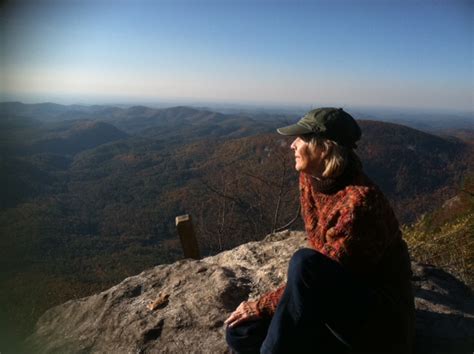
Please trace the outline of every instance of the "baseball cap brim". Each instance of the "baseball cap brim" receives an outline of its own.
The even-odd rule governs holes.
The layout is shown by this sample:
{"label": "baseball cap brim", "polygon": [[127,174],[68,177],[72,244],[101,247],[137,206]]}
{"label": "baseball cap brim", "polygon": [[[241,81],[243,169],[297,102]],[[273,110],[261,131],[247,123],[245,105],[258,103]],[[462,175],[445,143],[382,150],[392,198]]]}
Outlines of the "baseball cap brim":
{"label": "baseball cap brim", "polygon": [[303,135],[313,133],[313,131],[312,130],[297,123],[292,125],[291,125],[277,129],[277,132],[282,135],[292,136]]}

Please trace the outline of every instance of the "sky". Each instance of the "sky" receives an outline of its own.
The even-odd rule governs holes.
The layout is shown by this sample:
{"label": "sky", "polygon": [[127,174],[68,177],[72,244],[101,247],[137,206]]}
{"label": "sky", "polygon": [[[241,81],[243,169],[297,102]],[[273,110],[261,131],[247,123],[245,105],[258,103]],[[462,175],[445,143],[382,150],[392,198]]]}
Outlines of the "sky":
{"label": "sky", "polygon": [[0,100],[18,100],[26,102],[51,101],[61,103],[151,102],[156,101],[252,103],[274,105],[321,105],[432,108],[474,112],[474,49],[473,39],[474,1],[454,0],[436,1],[398,0],[346,1],[340,0],[324,1],[218,0],[131,1],[117,0],[45,0],[27,1],[5,1],[0,8]]}

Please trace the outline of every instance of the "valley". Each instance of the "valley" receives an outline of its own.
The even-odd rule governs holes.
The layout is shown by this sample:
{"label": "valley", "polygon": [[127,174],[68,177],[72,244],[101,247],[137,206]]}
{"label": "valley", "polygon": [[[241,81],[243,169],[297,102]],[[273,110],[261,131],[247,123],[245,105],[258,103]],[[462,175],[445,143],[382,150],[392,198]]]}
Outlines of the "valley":
{"label": "valley", "polygon": [[[19,338],[30,332],[35,321],[47,308],[71,299],[92,294],[155,265],[173,262],[182,256],[174,224],[175,216],[187,213],[192,214],[203,256],[211,255],[249,241],[258,240],[288,223],[298,211],[298,186],[288,139],[275,133],[275,128],[296,120],[289,115],[270,116],[227,114],[186,107],[160,109],[138,106],[127,108],[100,106],[65,106],[52,104],[26,105],[18,103],[0,103],[0,220],[1,304],[0,313],[2,333]],[[436,135],[393,123],[362,119],[358,121],[364,134],[356,153],[361,157],[366,173],[378,184],[389,199],[401,223],[407,227],[422,217],[439,209],[445,201],[456,196],[472,170],[473,151],[467,133]],[[303,229],[300,219],[290,228]]]}

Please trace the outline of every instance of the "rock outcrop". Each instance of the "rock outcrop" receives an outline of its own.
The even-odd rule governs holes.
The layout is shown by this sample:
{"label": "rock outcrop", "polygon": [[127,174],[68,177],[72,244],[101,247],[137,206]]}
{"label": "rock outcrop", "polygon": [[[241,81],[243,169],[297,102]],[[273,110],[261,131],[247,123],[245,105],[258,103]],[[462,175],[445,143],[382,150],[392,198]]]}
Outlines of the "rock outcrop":
{"label": "rock outcrop", "polygon": [[[267,237],[264,241],[247,243],[232,250],[200,260],[184,260],[168,265],[161,265],[124,280],[119,284],[101,293],[78,300],[73,300],[48,310],[38,321],[34,334],[27,339],[27,344],[33,352],[104,353],[225,353],[227,349],[224,338],[224,320],[242,300],[258,295],[279,285],[285,278],[288,261],[295,250],[306,245],[304,232],[283,232]],[[449,274],[432,267],[413,263],[414,276],[413,281],[416,293],[417,321],[417,353],[471,353],[474,346],[474,301],[469,289]]]}

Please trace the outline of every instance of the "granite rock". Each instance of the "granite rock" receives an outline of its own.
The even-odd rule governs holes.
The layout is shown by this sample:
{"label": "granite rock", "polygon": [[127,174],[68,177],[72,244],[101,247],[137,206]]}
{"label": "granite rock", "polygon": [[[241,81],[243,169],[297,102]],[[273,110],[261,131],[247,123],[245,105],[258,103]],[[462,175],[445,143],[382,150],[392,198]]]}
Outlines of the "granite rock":
{"label": "granite rock", "polygon": [[[285,279],[289,259],[296,250],[306,245],[304,232],[284,232],[268,236],[262,241],[249,243],[201,260],[183,260],[171,264],[158,266],[126,279],[117,285],[101,293],[77,300],[72,300],[48,310],[38,321],[34,332],[27,340],[26,345],[36,353],[228,353],[224,337],[225,330],[223,322],[242,300],[255,297],[280,285]],[[471,353],[474,346],[474,303],[471,290],[448,273],[430,266],[413,263],[413,283],[416,295],[417,321],[416,353]]]}

